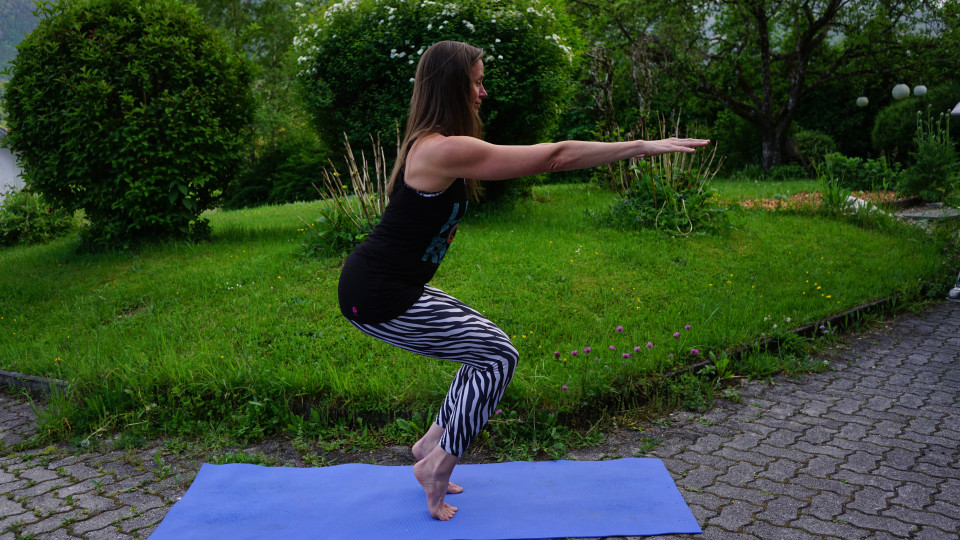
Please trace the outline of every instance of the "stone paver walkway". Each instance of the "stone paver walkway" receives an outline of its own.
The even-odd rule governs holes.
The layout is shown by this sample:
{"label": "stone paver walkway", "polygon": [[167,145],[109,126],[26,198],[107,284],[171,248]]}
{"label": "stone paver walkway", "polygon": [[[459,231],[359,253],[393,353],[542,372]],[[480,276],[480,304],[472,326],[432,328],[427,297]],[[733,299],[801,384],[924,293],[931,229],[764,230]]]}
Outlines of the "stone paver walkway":
{"label": "stone paver walkway", "polygon": [[[740,403],[724,401],[704,414],[679,413],[645,427],[612,431],[604,445],[569,453],[574,460],[633,456],[656,440],[660,445],[645,455],[662,458],[704,530],[706,539],[909,538],[957,539],[960,532],[960,305],[944,302],[919,315],[907,314],[846,340],[846,344],[823,354],[831,366],[821,373],[745,384],[740,389]],[[96,539],[146,538],[189,485],[202,458],[182,456],[159,442],[136,448],[77,453],[61,446],[13,452],[8,448],[38,429],[32,405],[22,398],[0,393],[0,540],[81,538]],[[412,464],[405,448],[389,448],[373,457],[359,453],[337,459],[340,464],[351,459],[390,464]],[[278,463],[305,466],[285,441],[269,441],[251,450],[275,457]]]}

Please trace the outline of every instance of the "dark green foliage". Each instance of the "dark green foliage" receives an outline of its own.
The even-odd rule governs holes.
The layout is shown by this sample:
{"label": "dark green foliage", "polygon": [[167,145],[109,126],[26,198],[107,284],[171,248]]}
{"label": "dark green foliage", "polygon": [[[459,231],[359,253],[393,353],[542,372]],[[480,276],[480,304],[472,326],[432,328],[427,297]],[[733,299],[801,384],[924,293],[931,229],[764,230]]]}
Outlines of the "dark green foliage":
{"label": "dark green foliage", "polygon": [[726,210],[715,193],[706,189],[706,183],[693,171],[676,168],[667,176],[646,162],[641,162],[637,168],[637,178],[626,192],[612,203],[608,209],[598,215],[588,212],[592,218],[596,218],[601,225],[634,230],[645,228],[662,230],[674,234],[686,235],[695,231],[700,233],[719,230],[726,227]]}
{"label": "dark green foliage", "polygon": [[871,135],[871,139],[874,150],[898,162],[906,161],[910,151],[913,147],[913,138],[916,130],[917,114],[919,99],[912,98],[893,103],[883,108],[877,113]]}
{"label": "dark green foliage", "polygon": [[445,39],[465,41],[485,50],[485,86],[489,95],[481,110],[487,141],[503,144],[529,144],[542,142],[556,122],[557,112],[569,90],[574,58],[574,31],[562,9],[552,8],[549,2],[537,0],[496,1],[466,0],[454,4],[405,2],[398,0],[364,0],[331,4],[324,13],[305,18],[298,40],[300,63],[299,79],[305,90],[305,98],[321,138],[329,148],[339,147],[345,130],[351,141],[367,141],[370,133],[392,138],[397,120],[404,126],[417,62],[427,46]]}
{"label": "dark green foliage", "polygon": [[268,204],[276,204],[319,199],[320,195],[314,185],[318,185],[322,169],[328,166],[325,153],[320,146],[314,134],[303,131],[279,139],[270,144],[258,149],[243,171],[224,194],[224,208],[237,208]]}
{"label": "dark green foliage", "polygon": [[73,216],[62,208],[55,207],[45,202],[42,196],[23,190],[7,194],[0,205],[0,246],[37,243],[49,240],[67,233],[74,227],[75,223]]}
{"label": "dark green foliage", "polygon": [[[960,83],[950,81],[936,84],[931,83],[927,95],[921,98],[911,97],[901,101],[896,101],[881,109],[876,116],[871,134],[871,139],[874,150],[906,166],[912,162],[912,152],[917,151],[916,136],[918,119],[932,114],[935,116],[942,112],[951,110],[960,98]],[[960,143],[960,134],[954,133],[951,138],[955,145]]]}
{"label": "dark green foliage", "polygon": [[214,204],[239,166],[251,109],[248,68],[216,32],[204,24],[194,10],[174,0],[160,0],[144,3],[133,0],[82,0],[43,5],[44,19],[20,45],[5,99],[13,130],[8,137],[12,149],[19,153],[28,187],[71,211],[83,208],[90,223],[85,236],[91,246],[122,248],[134,241],[173,235],[202,234],[204,228],[200,213]]}
{"label": "dark green foliage", "polygon": [[941,114],[935,119],[928,114],[925,118],[921,118],[917,123],[915,140],[916,150],[910,154],[915,163],[904,172],[900,186],[902,192],[909,195],[919,195],[926,201],[941,201],[957,187],[957,172],[960,167],[957,151],[949,135],[949,116]]}
{"label": "dark green foliage", "polygon": [[800,129],[794,135],[797,149],[803,157],[813,164],[821,163],[826,155],[837,151],[837,144],[831,136],[821,131]]}
{"label": "dark green foliage", "polygon": [[745,120],[737,116],[728,110],[721,110],[711,130],[711,140],[715,141],[718,146],[717,154],[725,158],[723,167],[726,172],[742,169],[747,166],[760,164],[762,139],[760,132]]}
{"label": "dark green foliage", "polygon": [[356,223],[347,216],[340,213],[334,213],[329,217],[323,216],[316,218],[312,224],[307,224],[308,228],[303,245],[305,255],[316,257],[342,257],[347,255],[371,233],[380,220],[379,216],[369,222]]}
{"label": "dark green foliage", "polygon": [[902,172],[898,163],[889,161],[883,156],[877,159],[866,159],[846,157],[838,153],[832,153],[826,155],[820,171],[821,176],[825,176],[837,182],[840,186],[852,190],[890,190],[896,188],[902,176]]}

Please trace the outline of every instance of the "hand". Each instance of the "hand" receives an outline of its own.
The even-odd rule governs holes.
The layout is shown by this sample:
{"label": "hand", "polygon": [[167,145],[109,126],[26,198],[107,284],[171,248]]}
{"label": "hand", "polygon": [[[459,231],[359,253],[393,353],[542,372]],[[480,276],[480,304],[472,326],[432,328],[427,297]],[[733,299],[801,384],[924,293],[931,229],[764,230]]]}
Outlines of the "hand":
{"label": "hand", "polygon": [[711,142],[708,140],[671,137],[667,139],[644,141],[641,152],[636,157],[648,157],[674,152],[694,153],[697,148],[705,146]]}

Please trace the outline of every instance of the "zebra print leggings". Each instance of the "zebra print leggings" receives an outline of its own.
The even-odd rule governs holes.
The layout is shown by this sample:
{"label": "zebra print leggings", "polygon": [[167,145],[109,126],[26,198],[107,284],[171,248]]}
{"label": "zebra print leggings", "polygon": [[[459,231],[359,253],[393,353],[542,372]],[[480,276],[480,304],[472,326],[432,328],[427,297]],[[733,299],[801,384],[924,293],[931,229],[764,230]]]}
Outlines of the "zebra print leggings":
{"label": "zebra print leggings", "polygon": [[517,351],[505,333],[498,327],[479,313],[455,298],[434,287],[427,285],[422,296],[410,309],[396,318],[383,323],[368,324],[349,321],[359,330],[382,341],[423,356],[459,362],[461,366],[452,383],[436,420],[437,424],[445,429],[439,445],[448,453],[460,457],[488,420],[502,396],[514,373],[519,356]]}

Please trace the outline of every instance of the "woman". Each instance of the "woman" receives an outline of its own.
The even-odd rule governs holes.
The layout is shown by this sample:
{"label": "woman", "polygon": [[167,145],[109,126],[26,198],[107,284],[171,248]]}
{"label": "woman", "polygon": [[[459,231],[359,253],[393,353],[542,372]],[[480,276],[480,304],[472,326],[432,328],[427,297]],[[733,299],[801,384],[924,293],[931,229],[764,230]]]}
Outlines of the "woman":
{"label": "woman", "polygon": [[482,315],[456,299],[427,284],[434,275],[456,233],[467,206],[468,195],[476,197],[476,180],[502,180],[548,172],[587,168],[624,159],[673,152],[691,152],[709,142],[705,140],[677,139],[607,143],[568,141],[527,146],[497,146],[482,141],[478,110],[484,97],[482,50],[464,43],[447,41],[434,44],[423,54],[417,68],[405,136],[387,188],[391,200],[374,232],[345,261],[339,284],[340,310],[356,328],[369,335],[419,355],[455,361],[461,364],[435,422],[412,449],[417,461],[413,472],[426,493],[430,515],[439,520],[449,520],[458,509],[445,502],[445,494],[461,493],[462,488],[448,481],[455,464],[491,415],[514,373],[519,355],[505,333]]}

